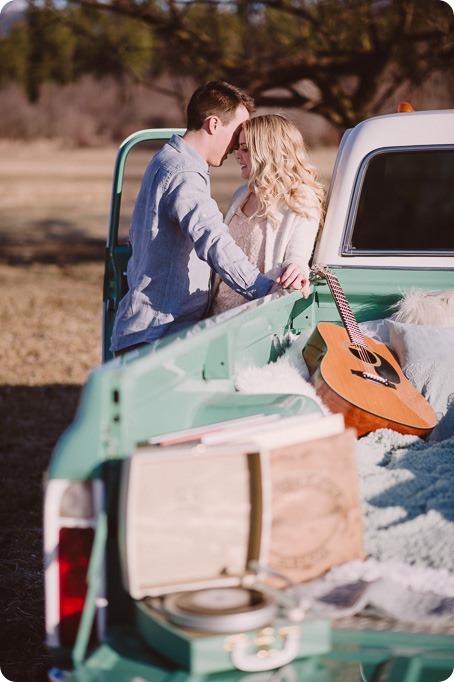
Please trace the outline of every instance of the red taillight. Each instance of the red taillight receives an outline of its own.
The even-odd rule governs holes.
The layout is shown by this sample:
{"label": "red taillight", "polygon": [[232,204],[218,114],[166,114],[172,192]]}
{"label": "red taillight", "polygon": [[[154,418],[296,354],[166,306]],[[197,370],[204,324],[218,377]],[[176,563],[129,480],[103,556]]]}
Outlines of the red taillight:
{"label": "red taillight", "polygon": [[[87,574],[94,537],[94,528],[71,528],[65,527],[60,529],[59,536],[58,562],[60,594],[60,641],[63,646],[68,646],[74,644],[83,609],[87,590]],[[91,634],[91,641],[94,637],[94,628]]]}
{"label": "red taillight", "polygon": [[[87,644],[86,639],[90,628],[89,644],[93,644],[104,637],[106,610],[104,568],[105,532],[100,517],[104,504],[104,488],[101,480],[73,481],[62,479],[51,479],[46,483],[44,513],[44,525],[46,634],[47,644],[51,647],[73,647],[78,637],[80,646]],[[86,603],[87,608],[82,629],[79,628]],[[96,544],[97,550],[93,552]]]}

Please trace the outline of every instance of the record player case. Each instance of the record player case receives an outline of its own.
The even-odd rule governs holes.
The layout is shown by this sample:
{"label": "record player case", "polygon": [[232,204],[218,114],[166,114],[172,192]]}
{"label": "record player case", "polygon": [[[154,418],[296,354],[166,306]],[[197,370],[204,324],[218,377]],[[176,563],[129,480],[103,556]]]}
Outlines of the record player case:
{"label": "record player case", "polygon": [[[275,548],[282,545],[281,530],[276,530],[273,518],[274,491],[272,479],[274,469],[281,458],[287,468],[295,458],[311,460],[322,442],[339,459],[344,451],[348,455],[341,468],[352,462],[353,434],[346,430],[330,437],[281,449],[284,452],[271,452],[267,448],[245,443],[207,447],[199,444],[167,447],[152,446],[140,449],[129,458],[122,477],[120,543],[124,584],[134,600],[137,626],[144,640],[160,653],[178,665],[194,673],[208,673],[237,668],[244,671],[267,670],[284,665],[295,658],[326,653],[330,648],[330,621],[305,619],[297,623],[285,614],[268,611],[268,620],[251,628],[250,609],[245,607],[244,630],[239,619],[226,632],[210,631],[209,619],[199,621],[201,626],[183,626],[163,607],[169,596],[193,593],[205,592],[209,597],[221,589],[238,590],[256,586],[257,575],[249,569],[250,561],[267,566]],[[271,581],[274,588],[284,585]],[[362,545],[355,552],[361,556]]]}

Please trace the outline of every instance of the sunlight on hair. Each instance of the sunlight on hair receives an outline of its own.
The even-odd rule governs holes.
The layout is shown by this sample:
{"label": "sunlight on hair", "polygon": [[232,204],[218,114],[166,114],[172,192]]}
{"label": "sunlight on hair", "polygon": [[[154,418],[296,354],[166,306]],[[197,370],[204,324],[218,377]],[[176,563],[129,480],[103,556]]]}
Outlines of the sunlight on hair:
{"label": "sunlight on hair", "polygon": [[255,117],[245,122],[244,127],[246,141],[251,157],[251,171],[248,183],[249,187],[256,195],[259,207],[256,216],[268,216],[277,225],[279,221],[278,208],[280,204],[284,204],[299,215],[309,217],[315,214],[322,215],[325,192],[323,185],[318,180],[316,168],[310,162],[303,136],[295,124],[280,114],[270,114]]}

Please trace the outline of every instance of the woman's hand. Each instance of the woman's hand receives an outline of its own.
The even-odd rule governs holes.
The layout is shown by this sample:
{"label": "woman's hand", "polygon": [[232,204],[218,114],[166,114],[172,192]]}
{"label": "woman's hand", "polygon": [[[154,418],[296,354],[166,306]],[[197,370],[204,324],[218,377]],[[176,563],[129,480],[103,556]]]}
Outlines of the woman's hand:
{"label": "woman's hand", "polygon": [[284,288],[289,288],[300,291],[305,298],[307,298],[309,294],[309,282],[306,273],[307,271],[300,265],[296,263],[290,263],[285,266],[280,275],[276,278],[276,282],[280,284]]}

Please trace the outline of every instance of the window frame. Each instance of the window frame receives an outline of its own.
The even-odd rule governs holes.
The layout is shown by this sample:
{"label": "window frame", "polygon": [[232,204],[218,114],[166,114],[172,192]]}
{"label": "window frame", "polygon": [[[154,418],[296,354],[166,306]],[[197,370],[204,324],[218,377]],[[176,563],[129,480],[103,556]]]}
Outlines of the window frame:
{"label": "window frame", "polygon": [[454,249],[450,250],[430,250],[366,249],[361,249],[352,247],[352,241],[359,205],[359,201],[363,187],[366,174],[372,160],[378,156],[391,153],[401,153],[440,151],[446,151],[451,150],[454,155],[454,145],[450,144],[437,144],[431,145],[393,146],[376,149],[367,154],[362,161],[358,170],[355,180],[352,194],[348,210],[346,225],[342,242],[342,256],[349,257],[365,257],[388,256],[412,257],[419,256],[444,257],[454,255]]}

